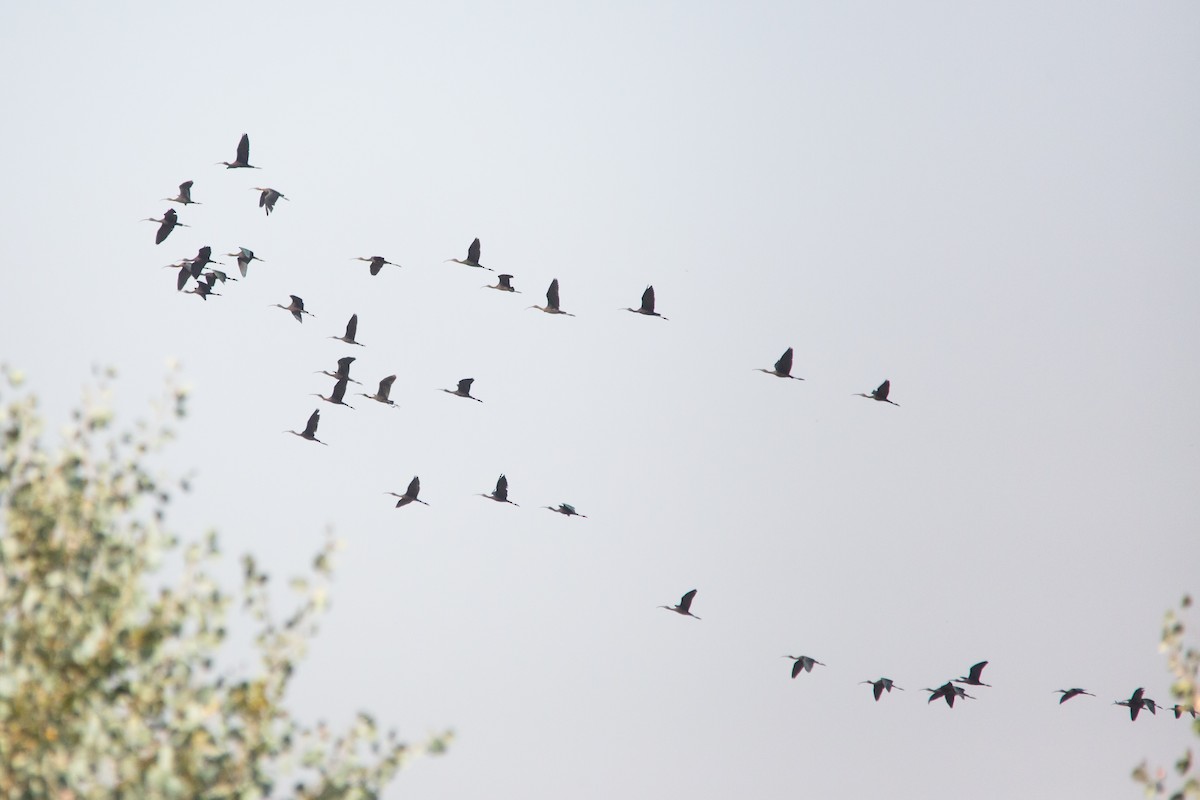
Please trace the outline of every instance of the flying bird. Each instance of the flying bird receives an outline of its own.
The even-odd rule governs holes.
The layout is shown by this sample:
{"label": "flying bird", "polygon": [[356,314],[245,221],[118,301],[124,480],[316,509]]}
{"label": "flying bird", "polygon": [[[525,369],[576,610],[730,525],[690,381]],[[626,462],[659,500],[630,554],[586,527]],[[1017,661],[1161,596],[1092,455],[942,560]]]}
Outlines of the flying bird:
{"label": "flying bird", "polygon": [[1114,701],[1114,704],[1124,706],[1129,708],[1131,721],[1136,721],[1139,712],[1144,708],[1148,709],[1152,714],[1156,714],[1157,705],[1155,701],[1144,697],[1144,688],[1139,687],[1132,694],[1128,700]]}
{"label": "flying bird", "polygon": [[397,404],[389,399],[390,390],[397,376],[393,374],[384,378],[380,381],[377,393],[373,395],[369,395],[359,392],[360,395],[395,408]]}
{"label": "flying bird", "polygon": [[1193,719],[1197,718],[1198,714],[1197,710],[1191,706],[1186,706],[1179,704],[1174,704],[1169,710],[1173,711],[1176,719],[1179,719],[1185,713],[1189,714]]}
{"label": "flying bird", "polygon": [[479,496],[485,497],[501,503],[507,503],[519,507],[519,505],[508,499],[508,481],[505,475],[501,474],[497,481],[495,489],[492,493],[488,494],[481,493]]}
{"label": "flying bird", "polygon": [[559,286],[558,279],[554,278],[550,284],[546,294],[547,302],[546,306],[533,305],[527,308],[533,309],[535,308],[549,314],[559,314],[569,316],[575,316],[575,315],[561,310],[559,299]]}
{"label": "flying bird", "polygon": [[442,391],[461,397],[471,399],[479,402],[483,402],[470,394],[471,387],[475,379],[471,378],[465,378],[458,381],[456,390],[442,389]]}
{"label": "flying bird", "polygon": [[340,337],[336,336],[330,336],[330,338],[344,342],[352,345],[365,346],[355,340],[358,320],[356,312],[350,318],[347,324],[344,335]]}
{"label": "flying bird", "polygon": [[241,137],[237,147],[235,162],[226,162],[224,161],[216,163],[225,165],[227,169],[240,168],[249,168],[256,169],[260,168],[249,164],[249,141],[248,134],[244,133]]}
{"label": "flying bird", "polygon": [[690,612],[690,607],[698,590],[694,589],[684,594],[678,604],[674,606],[663,605],[658,607],[673,611],[681,615],[688,616],[698,619],[701,619]]}
{"label": "flying bird", "polygon": [[1062,689],[1058,690],[1054,692],[1063,694],[1059,701],[1059,705],[1074,697],[1081,695],[1096,696],[1080,688],[1071,688],[1066,690]]}
{"label": "flying bird", "polygon": [[263,259],[257,257],[250,249],[240,246],[238,252],[223,254],[229,257],[236,257],[238,266],[242,276],[246,277],[250,262],[254,260],[263,261]]}
{"label": "flying bird", "polygon": [[419,477],[414,477],[403,495],[392,492],[385,492],[385,494],[400,498],[394,507],[399,508],[414,502],[417,502],[428,506],[429,504],[418,498],[420,487]]}
{"label": "flying bird", "polygon": [[337,360],[338,367],[336,372],[323,371],[316,371],[325,375],[336,379],[347,378],[349,382],[361,385],[361,383],[349,377],[350,364],[357,359],[350,355]]}
{"label": "flying bird", "polygon": [[853,396],[861,396],[881,402],[886,402],[898,407],[900,405],[887,398],[890,391],[890,380],[884,380],[878,387],[869,394],[863,393],[857,393]]}
{"label": "flying bird", "polygon": [[579,513],[572,505],[565,503],[560,503],[558,507],[545,506],[543,507],[568,517],[574,516],[578,516],[582,518],[587,518],[587,516]]}
{"label": "flying bird", "polygon": [[150,221],[160,224],[155,236],[155,244],[161,244],[166,239],[175,227],[189,227],[188,225],[178,222],[177,213],[174,209],[169,209],[164,212],[162,219],[146,218],[141,221]]}
{"label": "flying bird", "polygon": [[903,691],[902,687],[897,686],[891,679],[883,677],[875,681],[866,680],[859,683],[872,685],[875,702],[879,701],[884,691],[890,692],[894,689]]}
{"label": "flying bird", "polygon": [[448,259],[443,263],[448,263],[452,262],[461,264],[472,267],[484,269],[491,271],[491,268],[485,266],[479,263],[481,251],[480,238],[475,238],[469,246],[466,260],[454,259]]}
{"label": "flying bird", "polygon": [[292,301],[287,307],[280,304],[272,304],[274,307],[278,307],[290,312],[297,321],[303,323],[303,315],[314,316],[309,312],[304,309],[304,301],[300,297],[293,295],[289,295]]}
{"label": "flying bird", "polygon": [[269,187],[253,187],[252,191],[260,191],[259,206],[264,208],[266,215],[270,215],[274,210],[276,202],[280,199],[289,200],[281,192]]}
{"label": "flying bird", "polygon": [[953,682],[949,681],[936,689],[923,689],[931,693],[931,695],[927,702],[932,702],[939,698],[943,698],[952,709],[957,698],[977,699],[972,696],[968,695],[962,687],[955,686]]}
{"label": "flying bird", "polygon": [[318,393],[313,393],[313,396],[317,396],[324,401],[337,405],[341,405],[352,409],[354,408],[345,403],[343,399],[347,386],[348,378],[342,377],[337,380],[329,398]]}
{"label": "flying bird", "polygon": [[384,265],[391,265],[401,267],[401,265],[388,261],[383,256],[374,256],[370,257],[356,257],[351,260],[357,260],[369,263],[369,271],[372,276],[378,275]]}
{"label": "flying bird", "polygon": [[772,369],[756,368],[756,370],[782,378],[789,378],[799,380],[805,380],[791,374],[793,359],[793,348],[789,347],[777,361]]}
{"label": "flying bird", "polygon": [[655,316],[664,320],[668,319],[655,311],[655,298],[654,287],[651,285],[644,290],[641,300],[641,304],[639,308],[626,308],[625,310],[635,313],[650,316]]}
{"label": "flying bird", "polygon": [[303,432],[299,432],[292,430],[284,431],[298,436],[304,439],[322,444],[327,446],[327,444],[316,438],[315,434],[319,423],[319,409],[316,409],[310,416]]}
{"label": "flying bird", "polygon": [[521,293],[513,287],[511,283],[513,275],[509,274],[501,274],[497,276],[498,280],[498,283],[494,285],[488,285],[480,288],[490,288],[512,293]]}
{"label": "flying bird", "polygon": [[793,659],[795,662],[792,667],[790,676],[794,679],[802,672],[811,672],[814,665],[818,665],[825,666],[825,664],[807,656],[796,656],[786,655],[785,658]]}
{"label": "flying bird", "polygon": [[968,676],[953,679],[954,682],[977,686],[991,687],[984,683],[980,680],[982,672],[989,662],[983,661],[975,664],[970,668]]}
{"label": "flying bird", "polygon": [[191,191],[194,181],[189,180],[179,184],[179,194],[173,198],[163,198],[165,201],[178,203],[183,205],[192,204],[201,204],[191,199]]}
{"label": "flying bird", "polygon": [[198,280],[195,287],[183,293],[190,293],[198,295],[201,299],[206,300],[208,296],[221,296],[220,294],[213,291],[212,290],[216,280],[216,276],[210,272],[205,275],[206,280]]}

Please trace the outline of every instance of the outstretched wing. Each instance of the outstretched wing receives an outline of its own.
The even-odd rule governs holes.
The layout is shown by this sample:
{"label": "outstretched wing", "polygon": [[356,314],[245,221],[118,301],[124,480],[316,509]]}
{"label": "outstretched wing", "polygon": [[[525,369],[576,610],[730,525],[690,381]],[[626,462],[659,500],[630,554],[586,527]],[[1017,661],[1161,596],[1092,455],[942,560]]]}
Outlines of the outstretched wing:
{"label": "outstretched wing", "polygon": [[884,380],[873,393],[879,400],[886,401],[890,390],[890,380]]}
{"label": "outstretched wing", "polygon": [[344,397],[348,382],[348,377],[344,376],[338,379],[331,394],[331,400],[336,403],[341,403]]}
{"label": "outstretched wing", "polygon": [[511,279],[514,277],[510,274],[502,274],[498,276],[498,282],[501,287],[505,289],[511,289]]}
{"label": "outstretched wing", "polygon": [[698,590],[693,589],[683,595],[679,604],[681,609],[686,612],[690,611],[690,606]]}
{"label": "outstretched wing", "polygon": [[481,244],[479,238],[475,238],[470,245],[468,249],[467,262],[471,264],[478,264],[481,253]]}
{"label": "outstretched wing", "polygon": [[353,314],[349,320],[346,327],[345,338],[352,341],[355,339],[357,326],[357,314]]}
{"label": "outstretched wing", "polygon": [[414,477],[408,486],[405,495],[410,498],[416,499],[420,490],[420,484],[419,477],[414,476]]}
{"label": "outstretched wing", "polygon": [[397,375],[390,375],[379,382],[378,395],[386,400],[389,396],[392,385],[396,379]]}
{"label": "outstretched wing", "polygon": [[320,409],[316,409],[309,418],[304,431],[304,437],[310,437],[315,435],[319,422]]}
{"label": "outstretched wing", "polygon": [[190,190],[193,185],[194,181],[189,180],[179,184],[179,191],[180,197],[186,200],[190,200]]}
{"label": "outstretched wing", "polygon": [[471,386],[474,382],[474,378],[464,378],[459,381],[457,391],[463,394],[469,394]]}
{"label": "outstretched wing", "polygon": [[652,313],[654,312],[655,302],[655,295],[653,285],[647,287],[642,296],[641,301],[641,312]]}
{"label": "outstretched wing", "polygon": [[790,374],[793,362],[793,348],[789,347],[775,364],[775,369],[778,373],[785,374]]}
{"label": "outstretched wing", "polygon": [[347,356],[342,358],[338,359],[338,374],[348,376],[350,365],[357,358],[353,356]]}
{"label": "outstretched wing", "polygon": [[502,501],[507,499],[508,487],[508,481],[505,475],[501,474],[498,479],[494,493],[496,497]]}
{"label": "outstretched wing", "polygon": [[548,307],[558,310],[559,306],[559,283],[556,277],[552,281],[549,287],[546,295]]}
{"label": "outstretched wing", "polygon": [[304,307],[304,301],[300,297],[293,295],[289,295],[292,301],[292,304],[297,310],[302,311]]}
{"label": "outstretched wing", "polygon": [[249,148],[250,144],[248,134],[244,133],[240,139],[237,148],[236,161],[241,164],[248,164],[249,158]]}

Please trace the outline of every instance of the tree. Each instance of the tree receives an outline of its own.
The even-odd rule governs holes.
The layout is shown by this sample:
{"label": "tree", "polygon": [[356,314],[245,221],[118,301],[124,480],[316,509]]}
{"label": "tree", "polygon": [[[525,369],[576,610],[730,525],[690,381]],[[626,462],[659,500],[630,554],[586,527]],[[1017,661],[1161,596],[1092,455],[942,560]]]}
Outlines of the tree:
{"label": "tree", "polygon": [[[1175,703],[1185,708],[1194,710],[1200,708],[1200,651],[1184,642],[1186,630],[1184,616],[1192,605],[1191,597],[1185,595],[1181,601],[1179,610],[1168,610],[1164,619],[1160,650],[1167,655],[1168,668],[1174,679],[1170,690]],[[1191,748],[1174,764],[1182,783],[1170,796],[1170,800],[1180,800],[1200,798],[1200,773],[1196,768]],[[1133,772],[1134,780],[1143,785],[1147,796],[1165,794],[1167,790],[1166,771],[1160,768],[1152,778],[1146,762],[1142,762]],[[1200,736],[1200,719],[1192,718],[1193,732]]]}
{"label": "tree", "polygon": [[[140,423],[131,431],[115,433],[103,390],[76,410],[59,446],[44,445],[36,397],[20,390],[21,375],[0,369],[0,401],[0,682],[0,796],[8,798],[266,798],[272,795],[325,800],[375,798],[412,753],[443,751],[449,732],[415,748],[380,732],[372,716],[361,712],[347,731],[335,737],[324,725],[306,726],[290,716],[284,706],[287,687],[317,628],[316,617],[326,606],[335,542],[330,538],[314,557],[311,576],[291,581],[302,598],[289,615],[277,622],[268,599],[269,579],[250,555],[243,556],[241,591],[227,592],[208,571],[220,556],[217,536],[184,546],[164,526],[172,492],[187,487],[155,478],[147,465],[153,454],[172,438],[172,423],[185,417],[187,391],[171,385],[157,424]],[[226,635],[228,613],[237,599],[255,628],[256,670],[235,679],[221,674],[214,661]]]}

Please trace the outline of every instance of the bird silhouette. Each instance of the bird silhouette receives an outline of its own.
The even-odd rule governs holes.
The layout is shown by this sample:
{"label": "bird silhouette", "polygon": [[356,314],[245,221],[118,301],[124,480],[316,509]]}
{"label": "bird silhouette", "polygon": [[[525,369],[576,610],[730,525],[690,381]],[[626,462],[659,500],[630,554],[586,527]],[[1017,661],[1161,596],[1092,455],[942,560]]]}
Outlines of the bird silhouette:
{"label": "bird silhouette", "polygon": [[356,312],[350,318],[346,326],[345,332],[343,336],[330,336],[329,338],[344,342],[352,345],[365,346],[355,340],[358,320]]}
{"label": "bird silhouette", "polygon": [[782,657],[791,659],[795,661],[791,670],[791,676],[794,680],[801,672],[811,672],[814,665],[818,665],[825,666],[825,664],[807,656],[796,656],[786,655]]}
{"label": "bird silhouette", "polygon": [[968,676],[956,678],[953,682],[976,686],[990,687],[990,685],[981,682],[980,678],[983,670],[989,662],[983,661],[975,664],[970,668]]}
{"label": "bird silhouette", "polygon": [[479,399],[470,394],[471,387],[475,379],[471,378],[465,378],[458,381],[456,390],[442,389],[442,391],[461,397],[474,400],[478,402],[483,402]]}
{"label": "bird silhouette", "polygon": [[554,278],[550,284],[546,294],[547,302],[546,306],[533,305],[527,308],[540,310],[546,313],[553,314],[571,316],[575,315],[561,310],[559,299],[559,286],[558,279]]}
{"label": "bird silhouette", "polygon": [[428,506],[429,504],[425,501],[418,498],[420,487],[420,482],[419,477],[414,477],[409,484],[404,494],[399,494],[392,492],[385,492],[385,494],[400,498],[394,507],[399,508],[414,502],[420,503]]}
{"label": "bird silhouette", "polygon": [[347,356],[337,360],[338,367],[336,372],[331,372],[323,370],[317,372],[336,379],[347,378],[349,382],[361,385],[361,382],[355,380],[349,377],[349,371],[351,363],[355,361],[357,357]]}
{"label": "bird silhouette", "polygon": [[1185,713],[1190,715],[1193,719],[1197,718],[1198,713],[1195,707],[1178,704],[1174,704],[1169,710],[1173,711],[1176,719],[1179,719]]}
{"label": "bird silhouette", "polygon": [[565,503],[560,503],[557,507],[543,506],[545,508],[568,517],[577,516],[583,518],[587,518],[587,515],[580,514],[571,504]]}
{"label": "bird silhouette", "polygon": [[1136,721],[1139,713],[1143,708],[1149,710],[1152,714],[1156,714],[1157,706],[1155,701],[1144,697],[1144,688],[1138,687],[1127,700],[1114,701],[1114,704],[1129,708],[1131,721]]}
{"label": "bird silhouette", "polygon": [[694,589],[685,593],[678,604],[673,606],[662,605],[658,607],[667,609],[684,616],[692,617],[696,619],[701,619],[690,612],[690,607],[698,591]]}
{"label": "bird silhouette", "polygon": [[311,415],[308,420],[305,429],[301,432],[290,430],[284,431],[300,437],[307,440],[322,444],[327,446],[327,443],[317,439],[315,435],[319,422],[320,411],[317,408]]}
{"label": "bird silhouette", "polygon": [[194,204],[201,204],[191,199],[191,191],[194,181],[189,180],[179,184],[179,192],[177,196],[173,198],[163,198],[165,201],[178,203],[183,205]]}
{"label": "bird silhouette", "polygon": [[395,408],[397,407],[395,402],[389,399],[390,390],[397,376],[393,374],[384,378],[380,381],[377,393],[373,395],[368,395],[364,393],[358,393],[360,395]]}
{"label": "bird silhouette", "polygon": [[401,265],[388,261],[383,256],[373,256],[371,257],[356,257],[351,260],[357,260],[369,263],[369,269],[370,275],[375,276],[379,274],[383,266],[390,265],[401,267]]}
{"label": "bird silhouette", "polygon": [[881,402],[889,403],[898,407],[900,405],[887,398],[890,391],[890,380],[884,380],[878,387],[869,394],[863,393],[858,393],[854,396],[861,396]]}
{"label": "bird silhouette", "polygon": [[327,402],[337,405],[341,405],[353,409],[353,407],[344,402],[343,398],[347,387],[348,378],[342,377],[337,380],[329,398],[314,392],[314,395]]}
{"label": "bird silhouette", "polygon": [[960,698],[975,699],[974,697],[966,693],[965,689],[955,685],[953,682],[949,681],[935,689],[923,689],[931,693],[931,695],[927,702],[932,702],[937,699],[941,698],[945,700],[948,705],[953,708],[955,700]]}
{"label": "bird silhouette", "polygon": [[491,271],[491,268],[485,266],[479,263],[479,259],[481,254],[481,244],[479,238],[475,238],[469,246],[466,260],[454,259],[448,259],[443,263],[457,263],[475,268],[479,268]]}
{"label": "bird silhouette", "polygon": [[280,304],[271,304],[275,307],[278,307],[290,312],[295,319],[302,324],[303,320],[303,315],[314,316],[309,312],[304,309],[304,302],[302,298],[294,295],[289,295],[291,302],[287,307]]}
{"label": "bird silhouette", "polygon": [[511,283],[513,275],[509,274],[501,274],[497,276],[498,283],[494,285],[488,285],[480,288],[489,288],[512,293],[521,293],[513,287]]}
{"label": "bird silhouette", "polygon": [[225,165],[227,169],[242,168],[258,169],[260,168],[249,164],[249,148],[250,144],[248,134],[244,133],[241,137],[237,146],[236,156],[234,162],[226,162],[224,161],[216,163]]}
{"label": "bird silhouette", "polygon": [[505,475],[501,474],[497,481],[495,489],[492,493],[488,494],[481,493],[479,496],[485,497],[501,503],[507,503],[519,507],[519,505],[508,499],[508,481]]}
{"label": "bird silhouette", "polygon": [[279,199],[289,200],[281,192],[269,187],[253,187],[252,190],[260,192],[259,204],[268,216],[274,211],[276,203]]}
{"label": "bird silhouette", "polygon": [[641,300],[641,304],[639,308],[626,308],[625,310],[647,316],[654,316],[664,320],[668,319],[655,311],[655,296],[654,287],[651,285],[644,290]]}
{"label": "bird silhouette", "polygon": [[190,227],[185,224],[178,221],[178,217],[177,212],[173,209],[167,209],[164,213],[162,219],[146,218],[141,221],[150,221],[160,224],[155,236],[155,244],[161,244],[176,227]]}
{"label": "bird silhouette", "polygon": [[1063,697],[1060,697],[1059,704],[1061,704],[1074,697],[1081,695],[1096,696],[1080,688],[1071,688],[1069,689],[1065,689],[1055,690],[1055,693],[1061,693]]}
{"label": "bird silhouette", "polygon": [[223,254],[229,257],[236,257],[241,276],[246,278],[250,262],[256,260],[263,262],[263,259],[257,257],[250,249],[240,246],[238,252]]}
{"label": "bird silhouette", "polygon": [[890,692],[894,689],[903,691],[902,687],[896,686],[892,680],[885,677],[874,681],[866,680],[859,683],[872,685],[875,702],[879,701],[884,691]]}
{"label": "bird silhouette", "polygon": [[777,361],[772,369],[756,368],[756,371],[759,371],[782,378],[789,378],[799,380],[805,379],[791,375],[793,360],[793,348],[789,347]]}

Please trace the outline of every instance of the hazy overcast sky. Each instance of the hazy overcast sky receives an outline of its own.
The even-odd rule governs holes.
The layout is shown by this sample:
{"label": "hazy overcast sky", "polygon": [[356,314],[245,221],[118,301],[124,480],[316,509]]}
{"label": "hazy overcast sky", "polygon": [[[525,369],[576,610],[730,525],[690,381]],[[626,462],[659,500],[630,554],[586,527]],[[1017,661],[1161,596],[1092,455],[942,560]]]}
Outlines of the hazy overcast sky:
{"label": "hazy overcast sky", "polygon": [[[459,734],[449,756],[404,771],[388,796],[443,798],[1136,798],[1128,772],[1145,757],[1169,766],[1196,738],[1169,714],[1137,720],[1110,704],[1139,686],[1166,702],[1170,680],[1157,647],[1162,613],[1198,585],[1200,334],[1200,9],[1194,2],[719,3],[9,3],[0,17],[3,287],[0,292],[0,359],[24,370],[52,419],[61,419],[97,364],[119,369],[116,404],[127,420],[144,413],[174,356],[194,389],[191,415],[165,466],[197,477],[170,522],[188,538],[215,526],[231,555],[250,550],[280,578],[302,571],[328,527],[346,541],[327,619],[290,700],[304,718],[343,720],[362,707],[413,740],[450,726]],[[220,254],[246,245],[266,260],[210,301],[176,293],[169,264],[207,244]],[[368,392],[394,372],[396,411],[357,396],[342,410],[311,397],[343,354]],[[952,711],[920,692],[987,660],[986,687]],[[201,204],[178,210],[187,225],[156,247],[151,223],[186,179]],[[479,289],[495,275],[452,263],[480,236],[484,263],[512,275],[520,296]],[[569,319],[530,311],[556,276]],[[319,404],[324,448],[289,436]],[[626,313],[651,283],[667,322]],[[800,383],[761,374],[791,345]],[[655,609],[696,587],[696,621]],[[875,702],[861,681],[887,675],[907,690]],[[784,653],[810,655],[827,664],[792,681]],[[244,131],[258,170],[225,170]],[[519,509],[482,500],[503,471]],[[430,507],[391,505],[414,474]],[[268,219],[253,187],[270,185],[288,196]],[[277,308],[298,293],[315,316],[299,325]],[[372,277],[354,257],[380,254],[402,265]],[[890,377],[898,408],[859,397]],[[479,404],[438,392],[472,376]],[[357,312],[361,349],[334,340]],[[1053,690],[1075,686],[1097,693],[1059,706]],[[572,502],[588,519],[569,519],[538,508]]]}

